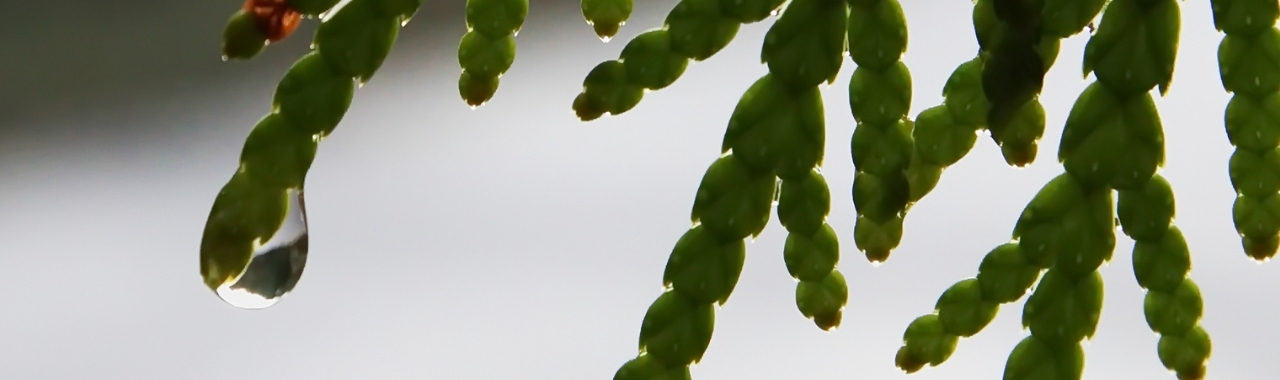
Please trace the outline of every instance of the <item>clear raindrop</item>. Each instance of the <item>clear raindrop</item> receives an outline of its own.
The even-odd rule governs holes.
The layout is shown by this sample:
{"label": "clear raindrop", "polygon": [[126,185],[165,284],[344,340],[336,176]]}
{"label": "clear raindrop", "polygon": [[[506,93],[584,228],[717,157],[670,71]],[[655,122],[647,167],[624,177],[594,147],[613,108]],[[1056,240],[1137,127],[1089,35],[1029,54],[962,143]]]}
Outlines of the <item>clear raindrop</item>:
{"label": "clear raindrop", "polygon": [[306,218],[305,204],[302,189],[289,189],[288,194],[288,207],[283,221],[279,229],[265,242],[255,249],[248,264],[240,276],[225,283],[217,288],[216,292],[222,300],[235,307],[246,309],[261,309],[274,305],[285,295],[291,292],[301,277],[307,258],[309,237]]}

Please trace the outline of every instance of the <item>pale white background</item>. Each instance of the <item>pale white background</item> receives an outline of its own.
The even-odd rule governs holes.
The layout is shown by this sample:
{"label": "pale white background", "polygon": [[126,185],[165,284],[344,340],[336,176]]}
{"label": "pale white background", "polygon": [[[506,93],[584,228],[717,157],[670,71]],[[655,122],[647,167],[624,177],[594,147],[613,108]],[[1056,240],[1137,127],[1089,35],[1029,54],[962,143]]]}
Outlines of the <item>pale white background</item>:
{"label": "pale white background", "polygon": [[[324,142],[308,179],[312,257],[298,289],[275,307],[253,312],[229,308],[202,285],[196,268],[200,232],[214,195],[235,168],[240,146],[253,123],[266,112],[273,89],[289,63],[305,50],[313,24],[252,62],[222,63],[217,52],[220,28],[239,2],[4,2],[0,8],[0,177],[0,379],[21,379],[610,379],[619,365],[634,356],[641,317],[661,289],[660,277],[671,246],[686,228],[695,188],[717,150],[737,97],[766,70],[757,57],[770,21],[744,26],[732,45],[709,61],[692,65],[673,87],[649,94],[637,108],[621,116],[581,124],[569,109],[586,73],[601,60],[613,59],[631,36],[659,25],[676,0],[638,1],[636,13],[614,42],[602,44],[581,19],[576,1],[536,0],[519,42],[519,55],[493,102],[473,112],[456,95],[456,44],[464,31],[461,1],[430,2],[408,27],[380,74],[361,90],[341,128]],[[851,294],[842,329],[822,333],[795,310],[793,283],[780,259],[785,232],[775,220],[754,244],[734,296],[718,314],[712,346],[694,373],[695,379],[999,379],[1009,351],[1025,333],[1020,327],[1021,302],[1008,305],[978,337],[963,340],[947,364],[907,376],[892,365],[904,328],[955,281],[974,275],[981,256],[1007,239],[1017,214],[1043,183],[1062,171],[1054,158],[1065,115],[1086,82],[1079,74],[1084,35],[1066,40],[1042,96],[1049,122],[1038,160],[1027,170],[1010,169],[987,137],[945,174],[939,186],[910,214],[903,243],[886,264],[873,268],[854,247],[849,140],[854,125],[847,106],[848,60],[836,84],[825,88],[829,129],[824,168],[834,196],[830,222],[841,234],[843,271]],[[1231,220],[1232,191],[1225,171],[1231,150],[1221,120],[1228,96],[1219,83],[1215,52],[1221,37],[1212,27],[1207,1],[1183,2],[1183,36],[1171,93],[1158,101],[1166,130],[1169,160],[1163,173],[1176,188],[1180,225],[1194,251],[1194,276],[1206,300],[1204,324],[1215,341],[1210,380],[1271,379],[1280,367],[1273,354],[1280,346],[1280,265],[1254,263],[1242,253]],[[1132,243],[1122,235],[1113,261],[1105,267],[1106,303],[1096,338],[1088,343],[1086,379],[1173,379],[1159,363],[1130,264]],[[905,59],[916,83],[912,114],[939,103],[941,87],[953,68],[976,53],[968,0],[905,0],[911,40]]]}

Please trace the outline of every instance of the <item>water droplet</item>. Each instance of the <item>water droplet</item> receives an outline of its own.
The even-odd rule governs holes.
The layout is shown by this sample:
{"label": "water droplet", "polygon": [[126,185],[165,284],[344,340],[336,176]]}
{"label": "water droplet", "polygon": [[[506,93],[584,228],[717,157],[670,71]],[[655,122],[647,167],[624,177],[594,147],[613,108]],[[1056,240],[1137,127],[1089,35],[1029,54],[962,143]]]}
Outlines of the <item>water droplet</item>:
{"label": "water droplet", "polygon": [[285,218],[280,227],[271,238],[256,248],[248,264],[240,276],[219,286],[216,291],[219,297],[230,305],[245,309],[261,309],[274,305],[285,295],[292,291],[302,275],[308,253],[308,232],[304,199],[301,189],[289,189],[288,194],[288,207]]}
{"label": "water droplet", "polygon": [[600,40],[604,43],[609,43],[612,38],[612,36],[605,36],[601,35],[603,36],[599,36]]}
{"label": "water droplet", "polygon": [[222,55],[221,56],[221,60],[224,62],[229,61],[229,56],[224,54]]}
{"label": "water droplet", "polygon": [[770,12],[770,16],[776,17],[780,15],[781,11],[781,8],[776,8]]}
{"label": "water droplet", "polygon": [[411,18],[406,17],[401,20],[400,25],[402,27],[404,27],[410,22]]}

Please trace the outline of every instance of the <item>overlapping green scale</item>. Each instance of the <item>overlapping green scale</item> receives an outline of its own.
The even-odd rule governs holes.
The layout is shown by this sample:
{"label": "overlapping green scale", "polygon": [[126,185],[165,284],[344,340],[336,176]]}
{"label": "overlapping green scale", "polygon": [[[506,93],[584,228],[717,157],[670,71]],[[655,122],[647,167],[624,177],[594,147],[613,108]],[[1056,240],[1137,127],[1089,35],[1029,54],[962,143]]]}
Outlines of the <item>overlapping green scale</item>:
{"label": "overlapping green scale", "polygon": [[405,19],[403,15],[386,12],[382,4],[393,0],[352,0],[317,28],[314,44],[317,52],[326,58],[336,71],[354,77],[361,83],[367,82],[381,66],[396,41],[402,23]]}
{"label": "overlapping green scale", "polygon": [[502,76],[513,65],[517,52],[515,36],[521,28],[529,11],[529,0],[466,0],[466,23],[468,30],[459,43],[458,60],[462,69],[458,84],[459,93],[465,102],[473,108],[481,106],[490,100],[496,93]]}
{"label": "overlapping green scale", "polygon": [[[626,45],[617,60],[604,61],[593,68],[583,81],[583,91],[573,100],[573,110],[582,121],[590,121],[607,114],[614,115],[625,113],[639,104],[647,90],[659,90],[674,84],[683,73],[689,60],[702,61],[715,55],[732,41],[741,25],[761,21],[783,5],[784,0],[680,0],[667,15],[663,27],[641,33]],[[582,0],[584,15],[601,32],[601,28],[611,36],[617,27],[626,18],[621,16],[624,2],[629,15],[631,0]],[[800,25],[803,33],[787,32],[783,38],[800,38],[799,44],[782,44],[792,51],[779,53],[783,60],[793,59],[791,75],[830,71],[822,68],[809,68],[806,60],[814,57],[801,57],[813,47],[823,45],[843,51],[842,44],[832,45],[832,39],[814,40],[801,35],[810,29],[808,25]],[[832,15],[821,14],[827,18],[826,29],[832,28]],[[833,0],[818,2],[823,4],[840,2]],[[805,2],[800,0],[801,8],[806,7]]]}
{"label": "overlapping green scale", "polygon": [[1224,89],[1233,94],[1225,110],[1224,122],[1229,141],[1236,148],[1229,162],[1230,181],[1237,194],[1232,212],[1235,226],[1241,237],[1242,248],[1249,257],[1261,261],[1274,257],[1280,244],[1280,199],[1276,196],[1279,189],[1276,178],[1280,164],[1276,162],[1275,153],[1280,147],[1280,91],[1280,30],[1274,26],[1280,15],[1280,2],[1273,0],[1212,0],[1214,27],[1226,34],[1218,48],[1219,73]]}
{"label": "overlapping green scale", "polygon": [[908,169],[909,202],[913,203],[921,200],[936,186],[944,170],[962,159],[972,148],[976,142],[979,130],[985,129],[987,109],[990,107],[982,90],[981,75],[983,64],[982,57],[977,57],[960,65],[952,72],[944,86],[942,93],[944,100],[942,104],[922,110],[915,119],[912,137],[914,141],[913,156]]}
{"label": "overlapping green scale", "polygon": [[731,151],[757,169],[775,171],[780,177],[789,178],[805,175],[824,158],[825,126],[823,100],[816,84],[803,90],[794,90],[785,82],[772,74],[767,74],[755,82],[743,95],[730,117],[722,145],[722,151]]}
{"label": "overlapping green scale", "polygon": [[258,26],[252,15],[241,10],[232,14],[224,27],[222,38],[222,52],[224,59],[248,60],[254,57],[262,51],[269,43],[266,35]]}
{"label": "overlapping green scale", "polygon": [[1063,346],[1055,346],[1032,334],[1023,339],[1012,351],[1008,359],[1003,376],[1003,380],[1069,380],[1080,379],[1083,373],[1085,356],[1083,349],[1079,343]]}
{"label": "overlapping green scale", "polygon": [[[280,227],[288,207],[287,192],[300,192],[320,141],[337,127],[350,105],[357,83],[366,81],[374,75],[387,55],[404,20],[413,14],[420,1],[407,0],[352,0],[320,25],[314,37],[314,49],[296,61],[284,75],[276,89],[269,114],[262,118],[247,136],[236,172],[216,197],[205,226],[200,249],[201,275],[206,285],[215,291],[238,278],[245,270],[257,246],[271,238]],[[337,2],[316,0],[295,2],[306,14],[313,15],[326,11]]]}

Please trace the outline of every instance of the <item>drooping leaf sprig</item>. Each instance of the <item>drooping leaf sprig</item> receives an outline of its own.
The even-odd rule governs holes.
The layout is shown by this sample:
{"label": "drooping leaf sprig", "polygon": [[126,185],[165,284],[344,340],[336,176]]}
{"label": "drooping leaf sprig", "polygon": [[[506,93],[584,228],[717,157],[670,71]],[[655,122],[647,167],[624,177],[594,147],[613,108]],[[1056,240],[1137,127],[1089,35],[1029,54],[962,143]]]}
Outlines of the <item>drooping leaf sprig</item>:
{"label": "drooping leaf sprig", "polygon": [[1277,123],[1280,118],[1280,30],[1275,27],[1280,10],[1280,3],[1274,0],[1212,0],[1214,28],[1225,33],[1218,50],[1219,73],[1224,89],[1233,94],[1225,110],[1224,124],[1230,143],[1236,148],[1229,162],[1230,181],[1237,194],[1232,212],[1235,226],[1240,235],[1244,253],[1256,260],[1267,260],[1275,256],[1280,243],[1280,180],[1280,169],[1280,129]]}
{"label": "drooping leaf sprig", "polygon": [[[616,115],[624,113],[639,104],[646,91],[655,91],[673,85],[684,72],[690,60],[703,61],[715,55],[731,42],[742,24],[760,22],[780,8],[785,0],[682,0],[668,13],[662,28],[646,31],[633,38],[622,50],[618,59],[601,62],[585,76],[582,92],[573,101],[573,110],[582,121],[594,120],[606,114]],[[586,1],[615,2],[628,0],[583,0]]]}
{"label": "drooping leaf sprig", "polygon": [[[358,83],[367,82],[381,66],[394,43],[402,24],[416,12],[422,0],[353,0],[335,9],[337,0],[251,1],[255,5],[270,4],[272,14],[317,16],[331,11],[316,30],[312,51],[295,61],[276,87],[270,113],[258,122],[245,141],[237,170],[215,199],[204,229],[200,252],[200,271],[206,285],[226,300],[239,306],[238,301],[228,299],[225,289],[238,281],[280,282],[285,288],[251,290],[254,297],[275,300],[289,290],[301,274],[301,263],[282,262],[287,272],[246,272],[256,260],[268,256],[254,254],[280,230],[290,205],[289,196],[298,197],[299,209],[306,176],[320,141],[335,130],[348,109]],[[261,14],[246,7],[229,21],[227,29],[240,31],[224,34],[224,50],[229,58],[250,59],[265,44],[257,36],[285,36],[287,32],[264,32]],[[270,277],[289,276],[285,279],[243,279],[250,274]]]}
{"label": "drooping leaf sprig", "polygon": [[[1034,162],[1045,127],[1046,117],[1038,96],[1045,76],[1056,60],[1061,40],[1079,33],[1085,29],[1102,8],[1105,0],[1044,0],[1038,16],[1040,22],[1018,4],[1001,5],[1006,12],[1016,13],[1012,16],[997,14],[998,0],[980,0],[975,2],[972,15],[974,29],[980,49],[976,57],[957,66],[944,85],[942,104],[922,110],[916,117],[912,131],[913,151],[907,171],[908,187],[907,203],[900,217],[892,219],[890,224],[864,223],[864,236],[875,236],[856,242],[872,261],[883,261],[901,240],[903,219],[912,206],[935,188],[946,168],[960,161],[973,147],[980,131],[986,130],[1001,150],[1007,164],[1021,168]],[[1002,21],[1002,17],[1017,17],[1013,24]],[[997,123],[989,123],[992,114],[998,115]],[[996,104],[987,99],[989,95],[997,99]]]}
{"label": "drooping leaf sprig", "polygon": [[855,170],[852,188],[852,198],[857,214],[854,235],[857,246],[871,262],[883,262],[902,237],[902,218],[909,202],[908,169],[913,158],[914,144],[912,137],[913,123],[906,119],[912,99],[912,82],[909,68],[899,59],[906,51],[908,42],[907,21],[898,0],[850,0],[847,33],[850,59],[857,65],[851,76],[848,90],[850,110],[857,124],[850,140],[850,151]]}
{"label": "drooping leaf sprig", "polygon": [[[714,306],[726,302],[736,284],[745,258],[745,239],[763,232],[776,198],[778,217],[789,233],[783,255],[787,271],[797,279],[796,308],[824,331],[839,326],[848,293],[843,275],[835,269],[839,250],[836,234],[825,221],[830,205],[829,189],[819,170],[825,141],[825,116],[819,84],[834,81],[843,60],[847,6],[843,0],[792,0],[766,34],[760,55],[770,71],[748,88],[732,112],[721,148],[722,156],[709,167],[697,191],[692,211],[694,226],[676,242],[662,280],[669,289],[654,302],[645,315],[640,332],[639,355],[618,368],[614,380],[688,379],[688,366],[700,360],[710,344],[714,323]],[[739,2],[739,8],[724,6],[725,14],[740,14],[759,9],[759,3]],[[684,0],[685,7],[698,1]]]}
{"label": "drooping leaf sprig", "polygon": [[[911,321],[896,359],[897,365],[908,372],[945,362],[956,348],[959,338],[978,334],[994,317],[1000,305],[1018,300],[1035,285],[1023,309],[1022,323],[1032,333],[1013,349],[1005,366],[1004,380],[1041,379],[1073,380],[1081,378],[1085,358],[1079,342],[1094,335],[1102,309],[1103,281],[1096,269],[1110,258],[1114,247],[1116,221],[1135,242],[1133,265],[1139,284],[1148,290],[1144,308],[1150,328],[1161,335],[1157,350],[1161,362],[1183,380],[1203,378],[1211,345],[1207,334],[1198,324],[1203,307],[1198,289],[1187,277],[1191,258],[1180,232],[1173,226],[1174,198],[1170,185],[1155,172],[1164,162],[1163,130],[1151,91],[1158,86],[1163,95],[1171,81],[1180,31],[1180,12],[1176,0],[1112,0],[1104,11],[1101,24],[1086,46],[1083,69],[1097,78],[1079,96],[1068,117],[1058,152],[1065,172],[1046,184],[1023,211],[1014,229],[1013,241],[996,247],[982,260],[977,277],[959,281],[940,296],[934,312]],[[1119,191],[1119,204],[1113,209],[1113,191]]]}

